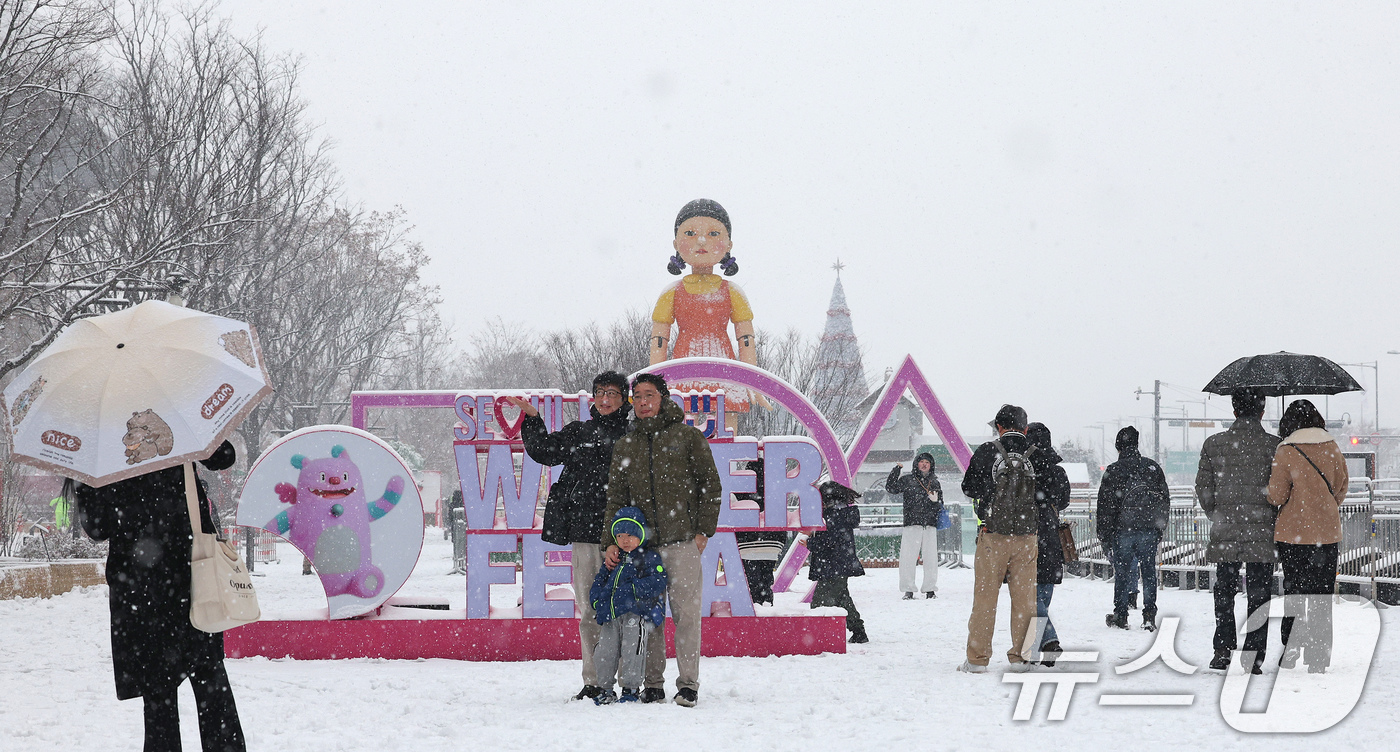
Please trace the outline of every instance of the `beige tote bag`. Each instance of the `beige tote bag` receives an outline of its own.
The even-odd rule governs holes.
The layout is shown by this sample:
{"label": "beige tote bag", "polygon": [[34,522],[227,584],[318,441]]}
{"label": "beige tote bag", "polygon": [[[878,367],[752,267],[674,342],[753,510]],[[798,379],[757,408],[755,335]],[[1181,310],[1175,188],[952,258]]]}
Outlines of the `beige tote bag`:
{"label": "beige tote bag", "polygon": [[191,624],[203,632],[216,633],[256,621],[260,618],[260,611],[249,573],[231,543],[219,535],[203,533],[198,508],[199,504],[194,466],[188,462],[184,467],[185,490],[193,538],[191,561]]}

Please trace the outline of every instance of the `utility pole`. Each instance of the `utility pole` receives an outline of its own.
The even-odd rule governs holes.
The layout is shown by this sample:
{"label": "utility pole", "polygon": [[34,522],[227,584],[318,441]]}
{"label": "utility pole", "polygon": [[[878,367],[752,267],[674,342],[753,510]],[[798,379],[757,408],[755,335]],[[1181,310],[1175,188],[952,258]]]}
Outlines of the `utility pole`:
{"label": "utility pole", "polygon": [[1154,437],[1153,460],[1161,464],[1160,449],[1161,395],[1161,380],[1154,380],[1154,389],[1150,392],[1146,392],[1139,388],[1135,392],[1138,400],[1144,394],[1152,394],[1154,398],[1153,420],[1154,432]]}

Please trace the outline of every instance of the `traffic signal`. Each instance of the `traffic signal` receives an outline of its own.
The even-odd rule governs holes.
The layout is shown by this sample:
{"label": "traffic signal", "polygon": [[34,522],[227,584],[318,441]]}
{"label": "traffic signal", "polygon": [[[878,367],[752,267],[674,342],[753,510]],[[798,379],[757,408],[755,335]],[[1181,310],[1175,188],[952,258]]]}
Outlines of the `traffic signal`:
{"label": "traffic signal", "polygon": [[1359,445],[1362,441],[1361,437],[1353,436],[1350,439],[1351,445]]}

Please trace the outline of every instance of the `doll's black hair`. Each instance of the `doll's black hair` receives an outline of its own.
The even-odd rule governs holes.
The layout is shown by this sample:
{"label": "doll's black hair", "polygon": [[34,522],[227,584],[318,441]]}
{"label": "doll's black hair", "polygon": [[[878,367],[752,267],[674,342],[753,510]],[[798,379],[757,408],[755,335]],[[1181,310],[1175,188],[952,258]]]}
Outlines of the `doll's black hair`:
{"label": "doll's black hair", "polygon": [[[739,269],[736,258],[730,252],[718,262],[724,276],[733,276],[738,273]],[[681,275],[685,269],[686,263],[682,257],[678,253],[672,255],[668,261],[667,270],[671,275]]]}
{"label": "doll's black hair", "polygon": [[[732,226],[727,212],[718,202],[708,199],[696,199],[683,206],[677,216],[673,232],[677,232],[682,224],[687,220],[699,216],[709,217],[721,222],[732,239]],[[730,252],[719,263],[724,276],[733,276],[739,272],[737,261]],[[668,261],[667,271],[673,275],[681,275],[685,269],[686,263],[680,255],[677,253],[672,255]]]}

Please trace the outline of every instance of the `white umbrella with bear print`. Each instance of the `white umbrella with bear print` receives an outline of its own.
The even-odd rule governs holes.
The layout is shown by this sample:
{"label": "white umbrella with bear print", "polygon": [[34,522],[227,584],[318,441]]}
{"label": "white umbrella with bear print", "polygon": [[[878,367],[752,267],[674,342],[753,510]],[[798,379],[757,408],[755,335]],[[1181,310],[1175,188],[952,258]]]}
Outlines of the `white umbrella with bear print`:
{"label": "white umbrella with bear print", "polygon": [[248,324],[159,301],[147,301],[125,310],[75,321],[0,394],[0,408],[11,432],[12,450],[19,460],[96,487],[209,456],[259,402],[273,391],[261,356],[256,333]]}

